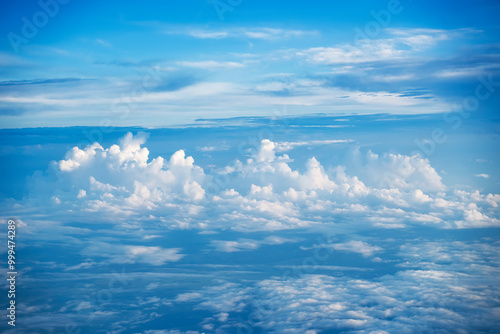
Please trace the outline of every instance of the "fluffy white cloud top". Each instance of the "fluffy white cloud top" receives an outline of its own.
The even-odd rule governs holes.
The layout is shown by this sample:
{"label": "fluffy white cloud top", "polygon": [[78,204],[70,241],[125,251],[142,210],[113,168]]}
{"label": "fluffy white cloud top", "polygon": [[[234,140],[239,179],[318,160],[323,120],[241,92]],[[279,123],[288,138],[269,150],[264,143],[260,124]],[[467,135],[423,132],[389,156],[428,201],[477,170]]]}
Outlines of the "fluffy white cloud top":
{"label": "fluffy white cloud top", "polygon": [[[441,178],[428,160],[417,155],[411,156],[355,150],[344,164],[325,166],[313,156],[297,161],[304,168],[294,169],[289,155],[278,151],[289,150],[304,143],[276,143],[264,138],[256,151],[244,161],[237,159],[227,166],[220,166],[209,175],[180,149],[168,158],[159,156],[151,159],[145,146],[147,135],[141,132],[134,136],[130,132],[116,144],[104,149],[98,142],[81,149],[76,147],[70,150],[62,160],[54,162],[45,174],[37,173],[30,179],[31,195],[21,204],[15,203],[13,211],[36,207],[43,213],[87,217],[96,212],[102,220],[111,220],[115,222],[152,220],[173,228],[231,228],[239,230],[270,230],[289,229],[324,223],[368,224],[372,226],[398,228],[410,225],[428,225],[446,228],[462,228],[500,226],[497,209],[500,195],[452,189],[444,185]],[[218,248],[233,249],[231,245],[218,244]],[[245,249],[240,242],[235,249]]]}

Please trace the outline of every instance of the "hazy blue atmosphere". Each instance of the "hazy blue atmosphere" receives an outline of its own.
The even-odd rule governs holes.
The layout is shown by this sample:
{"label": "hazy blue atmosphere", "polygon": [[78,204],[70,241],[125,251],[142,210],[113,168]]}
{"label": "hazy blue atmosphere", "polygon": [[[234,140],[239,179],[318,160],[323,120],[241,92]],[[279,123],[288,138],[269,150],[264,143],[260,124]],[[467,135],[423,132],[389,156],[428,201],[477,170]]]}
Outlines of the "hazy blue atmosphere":
{"label": "hazy blue atmosphere", "polygon": [[130,333],[161,334],[288,333],[305,334],[350,333],[500,333],[500,175],[499,171],[500,3],[494,0],[469,2],[433,1],[272,2],[241,0],[182,1],[80,1],[74,0],[0,1],[0,202],[2,207],[0,249],[2,278],[0,332],[5,333]]}

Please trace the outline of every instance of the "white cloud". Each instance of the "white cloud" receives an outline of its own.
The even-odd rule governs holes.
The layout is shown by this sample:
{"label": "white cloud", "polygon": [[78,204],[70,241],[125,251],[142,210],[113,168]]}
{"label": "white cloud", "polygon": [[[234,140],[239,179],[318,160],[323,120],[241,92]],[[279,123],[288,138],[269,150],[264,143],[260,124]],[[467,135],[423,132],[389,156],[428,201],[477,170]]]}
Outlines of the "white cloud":
{"label": "white cloud", "polygon": [[222,150],[226,150],[228,148],[226,147],[207,146],[204,146],[202,147],[198,147],[197,150],[204,152],[210,152]]}
{"label": "white cloud", "polygon": [[204,309],[215,310],[219,313],[240,312],[245,308],[250,297],[248,294],[251,288],[246,288],[234,283],[226,283],[222,285],[209,287],[204,291],[200,292],[202,301],[195,309]]}
{"label": "white cloud", "polygon": [[194,293],[185,293],[177,295],[177,296],[175,299],[175,301],[180,302],[184,302],[199,299],[202,295],[202,294],[192,292]]}
{"label": "white cloud", "polygon": [[[26,109],[32,117],[23,118],[23,126],[39,126],[54,125],[54,119],[65,118],[86,114],[81,125],[93,125],[105,116],[117,122],[120,117],[120,125],[127,126],[141,125],[154,127],[178,124],[178,117],[162,117],[160,124],[156,116],[182,113],[182,119],[187,122],[206,116],[204,112],[208,112],[214,117],[227,117],[229,105],[232,112],[237,112],[244,116],[250,112],[253,116],[267,115],[267,107],[271,105],[280,106],[301,106],[299,113],[305,113],[303,106],[310,112],[310,106],[328,112],[377,113],[383,112],[396,113],[427,113],[448,111],[451,106],[448,102],[440,100],[429,94],[423,99],[418,96],[410,96],[387,90],[363,91],[333,87],[325,80],[294,79],[289,83],[274,82],[258,84],[240,81],[207,81],[195,82],[175,90],[143,90],[141,86],[134,86],[139,92],[129,90],[130,84],[113,82],[97,83],[93,81],[80,84],[79,88],[61,86],[56,89],[42,90],[36,85],[28,92],[20,89],[14,93],[0,95],[0,101],[10,104],[16,108]],[[218,59],[184,60],[178,64],[191,68],[213,71],[223,71],[227,69],[246,70],[253,64],[251,60],[238,61]],[[118,103],[129,99],[117,99],[116,96],[131,96],[132,93],[134,102],[141,105],[142,112],[130,112],[136,110],[135,104],[122,105]],[[160,77],[157,84],[169,83],[172,79]],[[87,98],[88,94],[92,94],[92,99]],[[143,117],[151,114],[156,117]]]}
{"label": "white cloud", "polygon": [[184,255],[179,253],[181,249],[177,248],[166,249],[155,246],[119,245],[114,245],[103,242],[93,242],[82,250],[82,254],[85,256],[100,257],[108,259],[111,263],[143,263],[158,266],[162,265],[168,262],[175,262],[180,260]]}
{"label": "white cloud", "polygon": [[[141,146],[146,142],[146,135],[142,133],[135,137],[130,133],[120,140],[120,145],[113,145],[105,150],[100,144],[93,144],[82,150],[76,147],[69,151],[65,159],[57,162],[59,182],[48,186],[54,186],[59,198],[74,201],[73,192],[79,201],[87,204],[87,209],[91,210],[113,206],[152,208],[174,197],[179,197],[196,201],[201,200],[205,194],[200,184],[205,182],[206,177],[202,169],[194,164],[193,157],[186,157],[184,151],[180,150],[174,153],[167,162],[162,156],[149,161],[149,152],[147,148]],[[40,188],[45,184],[38,184]]]}
{"label": "white cloud", "polygon": [[237,241],[228,241],[216,240],[212,240],[211,243],[217,251],[226,252],[230,253],[231,252],[236,252],[246,250],[254,250],[259,248],[259,243],[253,240],[241,239]]}
{"label": "white cloud", "polygon": [[147,330],[143,332],[146,334],[205,334],[198,331],[191,331],[169,330]]}
{"label": "white cloud", "polygon": [[293,30],[270,28],[260,28],[258,29],[250,29],[242,33],[246,36],[255,39],[265,39],[272,40],[276,39],[293,38],[303,37],[318,34],[314,31]]}
{"label": "white cloud", "polygon": [[[304,274],[270,278],[258,281],[248,286],[226,282],[199,290],[195,308],[207,309],[216,314],[228,312],[228,318],[247,331],[257,328],[269,333],[301,333],[333,331],[372,333],[398,333],[425,332],[430,328],[438,332],[474,332],[486,328],[496,328],[498,311],[494,306],[499,297],[498,282],[495,278],[498,273],[498,244],[442,240],[432,241],[413,240],[402,245],[396,261],[403,270],[369,279],[363,279],[344,274],[339,277],[315,274]],[[217,301],[230,300],[232,305],[239,305],[232,309],[220,306]]]}
{"label": "white cloud", "polygon": [[228,61],[226,62],[219,62],[212,60],[209,60],[205,61],[183,61],[177,62],[178,65],[186,67],[190,67],[194,68],[210,70],[229,69],[243,68],[245,65],[241,63]]}
{"label": "white cloud", "polygon": [[230,33],[225,31],[210,31],[196,30],[192,30],[187,33],[187,34],[193,37],[194,37],[202,39],[220,39],[225,38],[230,36]]}
{"label": "white cloud", "polygon": [[384,39],[365,39],[359,40],[357,44],[342,44],[331,47],[317,47],[297,52],[300,57],[305,57],[309,62],[319,64],[337,65],[346,64],[355,64],[378,61],[393,61],[406,59],[418,52],[426,49],[435,45],[439,42],[448,39],[448,35],[444,31],[436,30],[386,30],[393,35],[393,37]]}
{"label": "white cloud", "polygon": [[[116,145],[105,148],[96,143],[82,149],[72,148],[64,159],[51,164],[46,176],[35,174],[30,181],[31,195],[16,210],[22,210],[26,207],[36,207],[41,214],[50,215],[55,212],[88,220],[94,217],[117,224],[130,225],[131,218],[138,227],[151,219],[168,227],[209,229],[228,228],[239,230],[274,230],[298,228],[323,223],[328,224],[338,219],[348,222],[390,228],[399,228],[411,225],[430,225],[445,228],[500,226],[497,209],[500,202],[500,195],[461,191],[449,191],[428,159],[391,153],[376,154],[370,151],[362,152],[355,148],[339,166],[334,163],[326,169],[314,156],[295,162],[286,154],[280,153],[301,146],[344,143],[344,140],[273,142],[266,139],[243,161],[236,160],[231,164],[214,168],[210,176],[182,150],[175,152],[167,159],[160,156],[150,160],[148,148],[144,147],[147,135],[141,133],[135,136],[129,133]],[[233,251],[257,249],[266,242],[251,240],[219,241],[213,246],[222,251]],[[330,219],[332,212],[340,215]]]}
{"label": "white cloud", "polygon": [[214,30],[192,29],[188,30],[176,29],[170,29],[166,32],[169,34],[180,34],[202,39],[212,39],[235,38],[273,40],[289,38],[296,38],[317,35],[318,31],[306,30],[299,30],[263,27],[256,27],[252,28],[248,27],[237,27],[229,30]]}
{"label": "white cloud", "polygon": [[411,80],[415,78],[415,74],[403,74],[399,75],[378,75],[371,77],[374,81],[387,82],[391,83],[391,82]]}
{"label": "white cloud", "polygon": [[281,152],[291,150],[297,147],[306,146],[322,145],[339,144],[352,142],[352,140],[345,140],[337,139],[335,140],[313,140],[309,141],[291,142],[280,142],[276,143],[276,150],[277,152]]}
{"label": "white cloud", "polygon": [[293,242],[297,241],[293,239],[289,239],[277,236],[269,236],[262,240],[244,239],[239,239],[236,241],[211,240],[211,245],[218,251],[230,253],[233,252],[245,251],[258,249],[262,245],[280,245],[289,242]]}
{"label": "white cloud", "polygon": [[366,257],[371,257],[377,252],[381,251],[383,249],[377,246],[372,246],[365,242],[361,241],[352,240],[344,243],[339,243],[330,245],[333,249],[337,250],[357,253],[361,254]]}
{"label": "white cloud", "polygon": [[95,41],[99,44],[109,48],[112,47],[112,44],[102,39],[98,39]]}
{"label": "white cloud", "polygon": [[492,217],[490,217],[476,209],[464,210],[464,221],[459,221],[456,223],[458,228],[482,227],[496,227],[500,226],[500,220]]}

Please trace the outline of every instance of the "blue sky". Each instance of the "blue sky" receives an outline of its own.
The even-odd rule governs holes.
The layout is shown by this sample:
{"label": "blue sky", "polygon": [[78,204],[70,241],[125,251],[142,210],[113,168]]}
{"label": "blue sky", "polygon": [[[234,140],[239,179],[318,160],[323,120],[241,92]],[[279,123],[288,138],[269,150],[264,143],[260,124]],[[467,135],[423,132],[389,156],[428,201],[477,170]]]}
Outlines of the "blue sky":
{"label": "blue sky", "polygon": [[[500,80],[499,1],[452,2],[448,1],[277,1],[223,0],[201,1],[43,1],[0,2],[0,207],[0,257],[7,259],[7,219],[16,220],[17,328],[8,326],[3,296],[0,326],[1,333],[131,333],[160,334],[286,333],[295,334],[360,333],[494,333],[500,326],[500,215],[499,130]],[[9,289],[4,279],[1,295]]]}
{"label": "blue sky", "polygon": [[[498,28],[499,4],[495,0],[454,5],[450,2],[410,1],[370,1],[339,4],[312,1],[305,6],[302,2],[272,3],[253,1],[234,1],[232,6],[223,2],[194,1],[174,4],[163,1],[150,1],[139,5],[130,1],[112,1],[104,3],[71,1],[46,8],[53,16],[47,15],[36,1],[26,1],[22,5],[4,4],[1,23],[0,103],[3,128],[44,126],[97,125],[156,127],[192,123],[195,119],[243,116],[270,116],[273,107],[288,105],[290,114],[299,115],[315,113],[386,113],[405,114],[447,112],[456,109],[466,96],[473,94],[480,75],[498,82]],[[480,103],[479,111],[493,118],[498,99],[496,95]],[[34,21],[39,24],[34,33],[25,27]]]}

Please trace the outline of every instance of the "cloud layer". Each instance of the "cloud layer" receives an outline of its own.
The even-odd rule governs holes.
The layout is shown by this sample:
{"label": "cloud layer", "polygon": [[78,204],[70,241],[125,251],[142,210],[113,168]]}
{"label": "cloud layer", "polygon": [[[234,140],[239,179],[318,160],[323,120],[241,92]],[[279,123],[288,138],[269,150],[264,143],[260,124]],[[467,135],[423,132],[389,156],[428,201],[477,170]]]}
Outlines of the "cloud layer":
{"label": "cloud layer", "polygon": [[[189,227],[208,229],[221,227],[242,230],[269,230],[290,229],[319,224],[347,224],[396,228],[412,225],[427,225],[445,228],[485,227],[499,225],[497,209],[500,195],[453,189],[448,188],[428,160],[417,155],[409,156],[399,154],[354,150],[342,165],[324,166],[314,156],[295,162],[286,152],[305,144],[301,142],[274,142],[264,139],[245,161],[236,159],[226,166],[218,166],[208,174],[180,149],[168,158],[158,157],[151,159],[146,144],[147,135],[141,132],[135,136],[128,132],[119,143],[104,149],[98,142],[81,149],[76,147],[70,150],[62,160],[53,162],[45,175],[37,173],[30,180],[31,193],[24,206],[40,207],[45,213],[93,215],[98,214],[101,218],[118,222],[133,218],[139,221],[158,221],[170,228]],[[323,144],[338,145],[348,141],[328,141]]]}
{"label": "cloud layer", "polygon": [[[442,240],[438,243],[416,241],[404,243],[400,247],[399,257],[396,261],[404,269],[396,273],[369,279],[357,278],[345,275],[333,276],[312,273],[271,278],[259,281],[250,287],[232,283],[211,286],[190,295],[191,299],[179,298],[179,302],[194,303],[194,308],[209,310],[215,314],[226,313],[224,322],[216,316],[205,319],[203,329],[230,332],[236,328],[243,332],[251,332],[258,328],[270,333],[321,333],[325,331],[340,331],[346,333],[436,333],[456,332],[460,333],[489,331],[498,323],[498,284],[494,278],[498,273],[498,258],[493,255],[498,252],[498,243],[493,244],[478,242],[457,242]],[[350,247],[340,247],[333,245],[335,249],[345,249]],[[351,242],[344,245],[355,245]],[[300,273],[300,265],[296,270]]]}

